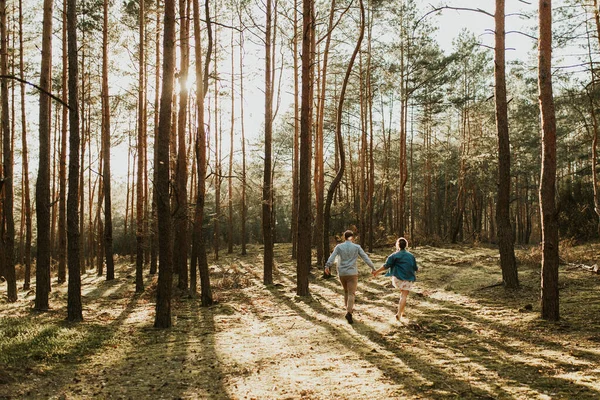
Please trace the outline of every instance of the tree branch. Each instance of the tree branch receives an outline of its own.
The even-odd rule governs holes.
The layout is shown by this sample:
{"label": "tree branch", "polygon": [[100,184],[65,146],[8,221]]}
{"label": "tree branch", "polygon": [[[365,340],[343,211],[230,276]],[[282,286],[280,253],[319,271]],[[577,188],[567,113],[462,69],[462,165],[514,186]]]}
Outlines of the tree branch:
{"label": "tree branch", "polygon": [[11,75],[0,75],[1,80],[2,79],[10,79],[18,81],[18,82],[26,84],[33,87],[39,91],[47,95],[64,106],[65,107],[69,109],[71,109],[71,108],[68,104],[58,97],[47,91],[43,89],[39,86],[24,79]]}

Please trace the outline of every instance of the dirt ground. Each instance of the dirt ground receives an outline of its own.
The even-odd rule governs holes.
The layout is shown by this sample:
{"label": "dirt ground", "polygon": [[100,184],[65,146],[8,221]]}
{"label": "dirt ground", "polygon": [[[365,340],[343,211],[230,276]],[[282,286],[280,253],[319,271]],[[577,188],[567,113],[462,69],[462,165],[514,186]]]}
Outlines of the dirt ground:
{"label": "dirt ground", "polygon": [[[43,313],[32,312],[34,293],[20,291],[17,304],[0,300],[0,399],[45,398],[62,399],[428,399],[600,399],[600,277],[571,264],[561,266],[561,322],[549,323],[539,318],[539,264],[528,262],[536,257],[530,249],[519,252],[521,290],[509,291],[497,285],[501,278],[496,249],[479,247],[412,248],[422,269],[407,304],[408,321],[397,322],[394,316],[399,296],[386,277],[371,277],[367,266],[361,262],[354,325],[345,322],[341,286],[336,279],[323,279],[319,270],[314,269],[310,284],[311,297],[302,298],[295,295],[295,265],[289,245],[276,245],[275,285],[263,286],[261,248],[252,248],[248,257],[221,254],[219,261],[210,260],[216,306],[200,308],[199,300],[176,291],[172,305],[174,327],[166,330],[153,329],[155,277],[147,277],[145,293],[135,296],[135,266],[125,259],[118,262],[116,280],[108,282],[91,271],[83,276],[84,322],[79,324],[66,323],[66,284],[54,286],[51,296],[51,311]],[[570,249],[567,262],[591,264],[600,252],[600,247],[587,246]],[[378,249],[371,256],[376,265],[382,263],[391,249]]]}

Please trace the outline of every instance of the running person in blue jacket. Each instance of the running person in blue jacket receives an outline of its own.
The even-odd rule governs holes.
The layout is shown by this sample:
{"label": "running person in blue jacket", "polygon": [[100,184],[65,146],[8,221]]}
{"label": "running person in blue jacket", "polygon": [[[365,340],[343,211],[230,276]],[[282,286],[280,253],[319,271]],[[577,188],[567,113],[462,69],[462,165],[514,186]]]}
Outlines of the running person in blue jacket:
{"label": "running person in blue jacket", "polygon": [[401,297],[398,304],[398,312],[395,316],[398,321],[404,319],[404,312],[408,295],[416,279],[416,272],[418,268],[415,257],[411,253],[406,250],[407,244],[407,240],[401,236],[396,242],[396,251],[388,257],[384,265],[372,273],[375,277],[384,270],[388,270],[385,276],[391,276],[393,286],[401,291]]}

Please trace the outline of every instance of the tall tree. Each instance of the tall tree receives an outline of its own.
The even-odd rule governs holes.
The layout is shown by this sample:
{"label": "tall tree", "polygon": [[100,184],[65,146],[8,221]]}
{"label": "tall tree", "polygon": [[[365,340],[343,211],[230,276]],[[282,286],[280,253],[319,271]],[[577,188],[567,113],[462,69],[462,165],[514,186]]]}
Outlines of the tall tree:
{"label": "tall tree", "polygon": [[538,65],[539,104],[541,116],[542,144],[542,167],[540,181],[539,192],[542,238],[541,291],[541,314],[542,318],[555,321],[559,320],[559,300],[558,279],[559,251],[558,218],[555,201],[556,189],[556,120],[553,95],[552,80],[552,0],[539,0]]}
{"label": "tall tree", "polygon": [[318,245],[324,242],[324,240],[329,241],[328,234],[323,231],[324,190],[325,181],[324,178],[324,161],[323,157],[324,145],[324,120],[326,96],[329,52],[334,24],[334,19],[336,8],[336,1],[332,0],[330,7],[328,28],[325,40],[325,45],[323,55],[323,59],[320,77],[320,89],[318,99],[318,105],[315,138],[315,175],[314,179],[315,185],[315,208],[316,212],[315,221],[315,237],[314,239],[317,244],[317,265],[321,266],[324,265],[324,257],[326,257],[324,246]]}
{"label": "tall tree", "polygon": [[80,168],[79,161],[80,137],[78,96],[78,56],[77,33],[77,5],[76,0],[67,0],[68,59],[68,66],[69,124],[69,165],[67,209],[68,255],[68,291],[67,320],[72,321],[79,321],[83,320],[82,311],[80,261],[79,219],[78,204]]}
{"label": "tall tree", "polygon": [[[0,262],[4,262],[4,270],[6,274],[8,302],[15,302],[17,299],[17,289],[14,250],[15,244],[14,205],[13,155],[9,103],[8,77],[0,80],[0,87],[1,115],[2,119],[1,126],[3,141],[3,161],[4,165],[3,172],[4,186],[3,197],[4,201],[3,208],[3,217],[5,225],[4,235],[1,239],[4,249],[4,260],[0,260]],[[7,5],[5,0],[0,0],[0,72],[5,78],[8,74],[8,48]]]}
{"label": "tall tree", "polygon": [[180,28],[180,64],[179,79],[180,85],[178,123],[178,140],[175,203],[175,242],[176,250],[174,254],[174,268],[178,273],[178,288],[184,290],[188,288],[188,228],[187,179],[187,152],[186,148],[187,126],[188,92],[189,46],[189,0],[179,0]]}
{"label": "tall tree", "polygon": [[[241,255],[246,255],[247,253],[246,223],[247,215],[246,184],[247,184],[246,157],[245,132],[244,103],[244,91],[243,46],[244,40],[243,31],[241,29],[239,34],[240,38],[239,50],[240,88],[240,118],[241,140],[242,159],[241,194],[241,243]],[[242,26],[241,14],[240,12],[239,17],[240,26]]]}
{"label": "tall tree", "polygon": [[164,9],[163,66],[163,76],[159,115],[159,126],[154,150],[157,154],[157,163],[155,167],[155,182],[157,194],[158,237],[159,247],[159,271],[157,291],[156,312],[154,326],[158,328],[167,328],[171,326],[171,309],[172,261],[169,257],[169,248],[171,240],[171,221],[169,199],[169,158],[172,104],[175,63],[175,0],[165,0]]}
{"label": "tall tree", "polygon": [[314,0],[304,0],[303,5],[303,22],[301,72],[302,91],[301,98],[300,132],[299,177],[298,195],[297,272],[297,294],[306,297],[309,293],[309,284],[308,280],[311,263],[311,213],[310,209],[311,153],[312,123],[313,85],[314,65],[314,50],[312,46],[315,27],[314,14]]}
{"label": "tall tree", "polygon": [[50,165],[50,110],[51,106],[49,93],[51,88],[52,26],[53,0],[44,0],[43,11],[43,22],[42,55],[40,77],[40,87],[42,91],[40,95],[39,128],[39,156],[38,175],[36,183],[36,203],[37,237],[36,284],[35,309],[40,311],[47,310],[49,306],[49,299],[50,281],[49,277],[50,267]]}
{"label": "tall tree", "polygon": [[359,35],[353,52],[349,61],[343,81],[339,96],[336,114],[336,146],[339,157],[339,167],[333,180],[330,184],[327,193],[324,210],[324,239],[323,243],[324,253],[327,254],[330,252],[328,239],[331,216],[331,207],[335,192],[343,176],[345,168],[345,154],[343,146],[344,142],[342,134],[342,126],[343,108],[347,87],[354,63],[360,49],[364,35],[365,27],[365,10],[363,0],[360,0],[360,24]]}
{"label": "tall tree", "polygon": [[272,41],[273,37],[272,28],[272,0],[266,0],[265,43],[265,85],[264,156],[263,183],[262,196],[262,224],[264,251],[263,260],[263,284],[273,284],[273,231],[272,220],[273,206],[272,201],[273,197],[272,192],[273,179],[272,174],[272,139],[273,117],[273,76],[272,57],[273,45]]}
{"label": "tall tree", "polygon": [[298,177],[299,165],[299,153],[300,123],[299,84],[298,41],[299,37],[298,32],[298,0],[294,0],[294,17],[293,21],[294,25],[294,33],[292,46],[293,50],[293,63],[294,85],[294,125],[293,148],[292,177],[292,211],[291,216],[292,220],[291,224],[292,236],[292,258],[297,258],[298,225],[299,175]]}
{"label": "tall tree", "polygon": [[[21,80],[20,88],[21,98],[21,119],[22,141],[22,160],[23,194],[25,229],[25,273],[23,289],[28,291],[30,287],[31,267],[32,226],[31,204],[29,181],[29,162],[27,138],[27,126],[25,102],[24,67],[23,30],[23,1],[19,0],[19,73]],[[67,110],[64,106],[62,110]]]}
{"label": "tall tree", "polygon": [[[109,91],[108,78],[108,10],[109,0],[104,0],[103,9],[103,46],[102,69],[102,116],[103,122],[102,126],[103,154],[103,167],[102,171],[103,175],[104,205],[104,254],[106,265],[106,280],[110,280],[114,279],[113,237],[112,216],[111,181],[111,133]],[[101,266],[102,261],[98,262]]]}
{"label": "tall tree", "polygon": [[[68,122],[69,112],[68,108],[63,106],[61,112],[62,119],[61,128],[61,146],[59,160],[59,174],[58,225],[58,283],[66,282],[67,256],[67,228],[66,223],[67,181],[67,151],[68,129]],[[62,87],[62,100],[68,105],[68,74],[67,23],[66,12],[62,12],[62,75],[61,79]],[[63,11],[67,10],[67,0],[63,0]]]}
{"label": "tall tree", "polygon": [[144,291],[143,273],[144,255],[144,194],[145,190],[144,183],[145,157],[145,147],[146,129],[145,125],[146,117],[146,87],[145,83],[146,79],[145,72],[145,1],[139,1],[139,66],[138,111],[137,154],[136,204],[136,294]]}
{"label": "tall tree", "polygon": [[[202,222],[204,214],[206,183],[206,134],[204,124],[204,104],[205,94],[208,88],[208,74],[212,48],[212,34],[209,1],[205,1],[205,7],[208,41],[208,45],[204,66],[202,60],[199,0],[193,0],[193,22],[195,42],[196,90],[198,117],[198,124],[195,143],[195,153],[198,179],[196,201],[194,213],[193,238],[191,261],[192,276],[195,280],[195,269],[197,264],[201,281],[201,304],[207,307],[213,303],[203,230]],[[195,292],[195,281],[191,288]]]}
{"label": "tall tree", "polygon": [[514,247],[514,238],[510,218],[511,168],[510,144],[507,103],[505,62],[505,0],[496,0],[495,21],[495,64],[494,62],[496,123],[498,139],[498,197],[496,211],[496,218],[500,256],[500,261],[504,285],[508,288],[517,288],[519,285]]}

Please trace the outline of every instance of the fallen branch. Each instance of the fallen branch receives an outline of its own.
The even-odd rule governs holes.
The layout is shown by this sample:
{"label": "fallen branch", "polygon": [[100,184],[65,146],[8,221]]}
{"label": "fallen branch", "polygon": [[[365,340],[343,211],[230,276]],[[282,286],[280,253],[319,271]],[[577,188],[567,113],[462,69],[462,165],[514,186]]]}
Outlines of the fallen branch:
{"label": "fallen branch", "polygon": [[502,282],[500,282],[490,285],[479,288],[476,290],[483,290],[500,286],[503,286],[504,284],[504,282],[500,281]]}
{"label": "fallen branch", "polygon": [[583,269],[583,270],[594,273],[595,274],[600,274],[600,269],[598,265],[597,264],[591,265],[568,263],[566,269],[567,270]]}

